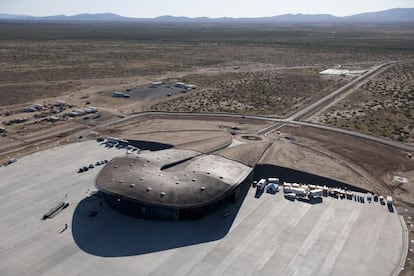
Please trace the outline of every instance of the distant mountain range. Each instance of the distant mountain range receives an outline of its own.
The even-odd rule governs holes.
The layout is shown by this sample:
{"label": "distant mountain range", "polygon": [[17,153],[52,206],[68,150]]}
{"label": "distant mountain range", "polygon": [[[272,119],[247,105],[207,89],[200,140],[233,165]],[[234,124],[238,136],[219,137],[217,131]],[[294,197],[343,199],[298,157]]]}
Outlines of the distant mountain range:
{"label": "distant mountain range", "polygon": [[27,20],[50,21],[92,21],[103,22],[107,21],[130,22],[151,22],[198,23],[240,23],[244,22],[249,23],[269,23],[273,22],[300,23],[320,23],[361,22],[414,22],[414,8],[398,8],[383,11],[357,14],[351,16],[339,17],[327,14],[288,14],[269,17],[245,18],[233,18],[229,17],[217,18],[199,17],[193,18],[187,17],[163,16],[152,18],[137,18],[125,17],[111,13],[89,14],[79,14],[71,16],[61,15],[38,17],[22,15],[0,14],[0,20]]}

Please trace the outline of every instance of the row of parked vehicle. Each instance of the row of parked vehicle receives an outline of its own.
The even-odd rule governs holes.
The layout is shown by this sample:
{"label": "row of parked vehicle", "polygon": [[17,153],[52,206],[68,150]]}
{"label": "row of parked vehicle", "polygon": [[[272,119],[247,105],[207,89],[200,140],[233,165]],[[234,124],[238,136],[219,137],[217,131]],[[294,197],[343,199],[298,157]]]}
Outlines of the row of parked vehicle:
{"label": "row of parked vehicle", "polygon": [[253,181],[252,187],[255,188],[256,188],[256,195],[255,195],[257,198],[261,196],[262,193],[266,192],[271,194],[275,194],[278,192],[279,188],[279,179],[277,178],[264,178],[257,181]]}
{"label": "row of parked vehicle", "polygon": [[[310,185],[296,183],[280,182],[279,178],[265,178],[253,182],[251,187],[256,188],[256,198],[260,197],[265,192],[275,194],[279,191],[279,187],[283,188],[284,196],[287,199],[292,201],[297,200],[314,203],[322,203],[322,197],[331,197],[343,199],[354,200],[363,204],[365,203],[365,196],[354,192],[350,190],[346,190],[339,188],[332,188],[325,186],[316,185],[308,184]],[[367,193],[366,198],[369,204],[373,201],[387,206],[390,212],[393,212],[393,201],[392,196],[386,196],[386,197],[371,193]]]}
{"label": "row of parked vehicle", "polygon": [[384,196],[380,196],[376,194],[370,194],[370,192],[367,196],[368,203],[369,202],[373,201],[377,202],[379,201],[381,205],[383,205],[388,204],[386,205],[391,206],[393,205],[393,201],[392,196],[386,196],[386,199]]}
{"label": "row of parked vehicle", "polygon": [[317,199],[321,202],[322,200],[322,196],[326,196],[327,194],[327,187],[324,187],[316,185],[307,185],[295,183],[292,183],[284,182],[283,187],[284,194],[286,199],[292,200],[299,199],[313,201]]}
{"label": "row of parked vehicle", "polygon": [[106,160],[98,161],[94,164],[96,165],[92,164],[89,164],[89,166],[84,166],[78,169],[77,173],[82,173],[88,171],[90,169],[96,168],[94,167],[97,166],[103,165],[109,162],[107,161],[109,160],[104,159]]}

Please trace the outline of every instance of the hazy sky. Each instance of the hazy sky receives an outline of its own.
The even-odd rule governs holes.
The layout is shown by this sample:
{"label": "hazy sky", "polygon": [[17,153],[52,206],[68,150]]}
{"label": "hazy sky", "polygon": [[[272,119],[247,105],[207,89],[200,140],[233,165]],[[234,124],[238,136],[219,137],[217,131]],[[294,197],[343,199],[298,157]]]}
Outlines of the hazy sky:
{"label": "hazy sky", "polygon": [[401,8],[414,7],[414,0],[302,0],[205,0],[201,1],[191,0],[151,0],[147,1],[143,0],[0,0],[0,13],[4,13],[41,16],[62,14],[69,15],[81,13],[101,13],[108,12],[131,17],[154,17],[162,15],[167,15],[197,17],[203,16],[214,17],[252,17],[269,16],[290,13],[307,13],[311,14],[320,13],[327,13],[338,16],[351,15],[357,13],[383,10],[393,8]]}

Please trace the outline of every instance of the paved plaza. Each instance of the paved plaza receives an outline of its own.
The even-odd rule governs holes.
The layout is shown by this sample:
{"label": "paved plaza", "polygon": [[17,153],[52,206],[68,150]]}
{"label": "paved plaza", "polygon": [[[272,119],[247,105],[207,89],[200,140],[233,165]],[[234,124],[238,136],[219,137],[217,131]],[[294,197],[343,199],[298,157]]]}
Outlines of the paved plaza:
{"label": "paved plaza", "polygon": [[[318,204],[286,200],[281,192],[275,195],[265,194],[255,199],[255,191],[251,188],[244,194],[239,204],[233,204],[200,220],[165,222],[141,220],[127,217],[110,209],[95,196],[89,196],[96,176],[101,167],[97,166],[83,173],[77,173],[78,168],[105,159],[125,155],[125,150],[107,149],[95,142],[86,142],[68,145],[27,156],[8,166],[0,168],[0,267],[0,275],[355,275],[391,275],[399,266],[404,244],[399,215],[376,202],[362,203],[353,200],[326,198]],[[69,202],[69,206],[51,219],[42,220],[42,215],[62,200]]]}

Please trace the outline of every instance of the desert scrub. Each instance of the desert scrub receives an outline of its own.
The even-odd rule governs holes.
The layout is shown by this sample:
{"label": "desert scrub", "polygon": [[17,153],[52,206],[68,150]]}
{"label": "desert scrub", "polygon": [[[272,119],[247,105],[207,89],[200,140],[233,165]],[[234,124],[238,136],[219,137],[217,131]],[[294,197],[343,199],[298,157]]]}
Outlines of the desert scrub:
{"label": "desert scrub", "polygon": [[194,92],[178,98],[152,106],[152,109],[157,110],[189,112],[225,112],[285,116],[294,110],[326,94],[339,84],[322,78],[315,70],[296,69],[294,70],[269,70],[249,72],[229,73],[225,73],[221,75],[205,76],[190,75],[182,79],[192,82],[208,84],[212,87],[207,91]]}
{"label": "desert scrub", "polygon": [[368,134],[382,137],[407,143],[414,143],[414,102],[414,62],[407,62],[392,65],[383,72],[370,80],[339,104],[329,109],[321,118],[321,122],[338,127],[359,131]]}

